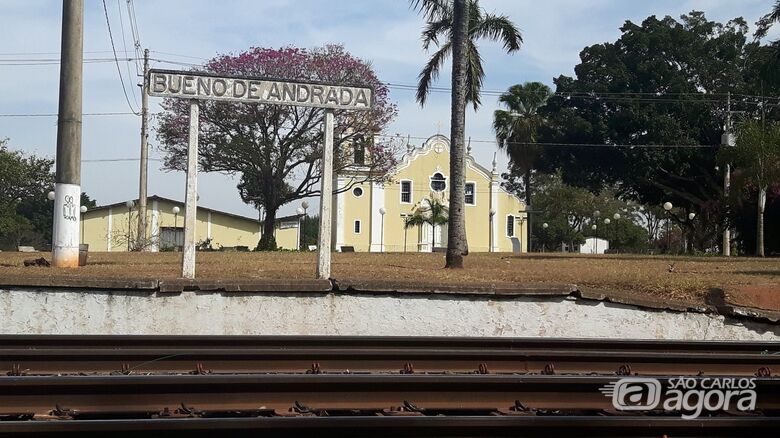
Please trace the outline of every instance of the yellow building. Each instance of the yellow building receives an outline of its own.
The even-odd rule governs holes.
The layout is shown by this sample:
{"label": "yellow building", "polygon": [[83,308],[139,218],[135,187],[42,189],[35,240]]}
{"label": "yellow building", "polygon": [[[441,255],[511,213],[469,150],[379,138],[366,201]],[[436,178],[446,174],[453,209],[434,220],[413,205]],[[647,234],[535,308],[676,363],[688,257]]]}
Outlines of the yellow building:
{"label": "yellow building", "polygon": [[[419,147],[407,146],[407,151],[391,174],[390,182],[353,183],[360,172],[360,166],[355,166],[350,173],[339,174],[336,183],[340,193],[334,196],[333,240],[338,251],[351,246],[356,251],[387,252],[428,252],[446,246],[447,226],[431,226],[427,224],[410,228],[405,227],[405,219],[417,211],[424,213],[429,207],[430,200],[437,199],[447,208],[449,204],[449,139],[442,135],[434,135]],[[475,162],[469,151],[466,158],[466,228],[469,250],[473,252],[524,252],[528,249],[525,241],[527,217],[525,203],[501,187],[495,161],[491,171]]]}
{"label": "yellow building", "polygon": [[[82,215],[82,243],[89,244],[90,251],[127,251],[129,243],[131,248],[137,249],[138,209],[138,201],[133,199],[133,207],[129,209],[126,202],[117,203],[93,208]],[[209,238],[213,249],[225,248],[254,249],[260,239],[262,230],[262,222],[256,219],[198,206],[195,241],[203,243]],[[167,250],[182,247],[184,238],[184,203],[158,196],[149,196],[147,204],[147,222],[148,238],[143,240],[140,246],[152,251]],[[275,236],[278,247],[295,250],[298,246],[300,216],[296,215],[276,219]]]}

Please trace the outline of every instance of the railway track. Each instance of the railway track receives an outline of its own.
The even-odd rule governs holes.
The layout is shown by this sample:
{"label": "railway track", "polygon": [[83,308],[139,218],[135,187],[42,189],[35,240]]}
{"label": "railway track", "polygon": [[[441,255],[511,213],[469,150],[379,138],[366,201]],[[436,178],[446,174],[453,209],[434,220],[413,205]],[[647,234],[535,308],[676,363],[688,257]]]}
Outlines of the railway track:
{"label": "railway track", "polygon": [[[15,436],[101,436],[120,433],[149,435],[187,432],[187,436],[207,436],[219,432],[254,435],[264,431],[294,434],[381,436],[463,436],[486,435],[539,436],[743,436],[747,433],[770,433],[780,427],[780,380],[771,371],[780,367],[780,345],[768,343],[621,341],[572,340],[568,339],[292,337],[145,337],[123,336],[0,336],[0,374],[0,434]],[[731,405],[686,421],[680,417],[685,412],[655,408],[644,411],[619,411],[601,390],[618,379],[626,377],[654,377],[663,388],[671,387],[683,375],[696,384],[719,377],[755,382],[756,406],[747,413]]]}
{"label": "railway track", "polygon": [[181,337],[153,336],[0,336],[0,373],[36,375],[91,374],[206,373],[217,374],[258,373],[328,373],[363,372],[449,373],[584,374],[770,376],[773,369],[780,370],[780,343],[741,342],[614,341],[528,338],[523,339],[481,338],[359,337],[217,337],[203,336]]}

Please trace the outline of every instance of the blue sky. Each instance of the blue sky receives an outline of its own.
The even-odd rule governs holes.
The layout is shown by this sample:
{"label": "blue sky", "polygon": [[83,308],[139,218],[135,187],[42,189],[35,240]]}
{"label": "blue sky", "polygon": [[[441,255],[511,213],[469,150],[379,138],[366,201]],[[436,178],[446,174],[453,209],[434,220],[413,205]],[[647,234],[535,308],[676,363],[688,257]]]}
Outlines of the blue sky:
{"label": "blue sky", "polygon": [[[413,85],[428,55],[421,50],[419,32],[423,22],[409,7],[406,0],[174,0],[134,0],[141,45],[154,51],[152,58],[198,63],[197,58],[212,58],[215,54],[241,51],[249,47],[318,46],[339,42],[355,55],[371,61],[383,81]],[[480,44],[487,73],[484,89],[503,90],[516,82],[539,81],[552,85],[552,78],[562,74],[572,75],[581,49],[586,46],[617,39],[620,26],[627,20],[638,22],[651,15],[676,17],[692,10],[704,10],[710,19],[724,21],[741,15],[751,24],[770,10],[774,0],[663,0],[651,1],[607,0],[481,0],[486,10],[507,14],[521,28],[525,42],[520,52],[510,56],[503,53],[499,44],[484,42]],[[0,5],[0,60],[58,58],[61,18],[61,2],[54,0],[1,0]],[[59,65],[9,65],[0,61],[0,114],[56,113]],[[140,118],[130,115],[83,118],[83,159],[138,158]],[[449,95],[435,93],[423,109],[418,106],[412,92],[393,90],[390,97],[399,105],[399,116],[387,132],[426,137],[436,133],[439,122],[443,133],[449,133]],[[81,187],[101,204],[116,202],[137,196],[138,162],[83,163]],[[87,63],[84,68],[84,112],[129,112],[114,63]],[[9,138],[11,147],[53,157],[56,144],[56,117],[0,117],[0,138]],[[201,174],[199,181],[200,205],[252,216],[257,212],[240,201],[233,178],[217,174]],[[111,47],[101,1],[85,0],[85,44],[86,58],[110,58]],[[183,200],[184,174],[160,170],[160,162],[151,161],[149,193]],[[106,0],[117,50],[132,49],[125,0]],[[477,139],[493,139],[490,123],[497,99],[485,96],[481,110],[467,112],[467,135]],[[479,162],[488,167],[496,149],[492,143],[474,144],[473,152]],[[137,83],[135,66],[120,64],[126,83]],[[159,157],[156,138],[151,134],[151,157]],[[136,86],[130,101],[134,108],[141,97]],[[449,76],[442,75],[438,85],[449,86]],[[157,111],[158,99],[151,98],[150,110]],[[177,68],[173,65],[153,62],[153,67]],[[298,205],[284,207],[282,213],[291,213]],[[506,166],[506,159],[498,155],[501,168]],[[769,38],[779,37],[775,28]]]}

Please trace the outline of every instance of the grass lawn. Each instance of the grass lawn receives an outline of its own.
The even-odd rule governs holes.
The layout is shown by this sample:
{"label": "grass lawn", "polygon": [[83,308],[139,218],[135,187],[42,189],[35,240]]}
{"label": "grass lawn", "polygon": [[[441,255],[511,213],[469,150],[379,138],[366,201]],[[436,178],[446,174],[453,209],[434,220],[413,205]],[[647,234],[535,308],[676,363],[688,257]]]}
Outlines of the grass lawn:
{"label": "grass lawn", "polygon": [[[464,270],[445,270],[443,253],[336,253],[333,257],[332,277],[341,280],[390,280],[458,283],[519,283],[524,284],[571,283],[577,286],[628,293],[657,300],[669,299],[701,303],[713,289],[724,290],[727,294],[745,288],[758,288],[780,298],[780,263],[779,259],[610,255],[577,255],[552,253],[523,255],[488,253],[475,253],[467,256]],[[69,277],[87,277],[168,279],[178,277],[181,253],[90,253],[88,266],[77,269],[61,269],[23,266],[23,260],[42,256],[49,259],[49,253],[24,253],[2,252],[0,256],[0,283],[11,284],[16,277],[54,277],[65,280]],[[197,257],[196,277],[203,279],[252,279],[314,278],[316,254],[291,252],[255,253],[198,252]],[[674,272],[670,272],[670,264],[674,265]]]}

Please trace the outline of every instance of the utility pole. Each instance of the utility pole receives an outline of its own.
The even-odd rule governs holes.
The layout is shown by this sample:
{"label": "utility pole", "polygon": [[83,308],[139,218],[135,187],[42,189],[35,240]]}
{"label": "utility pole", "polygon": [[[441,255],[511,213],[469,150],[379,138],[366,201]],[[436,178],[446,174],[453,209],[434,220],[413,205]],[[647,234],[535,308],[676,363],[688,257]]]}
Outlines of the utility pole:
{"label": "utility pole", "polygon": [[80,183],[82,126],[82,82],[83,60],[83,0],[63,0],[58,117],[54,209],[53,216],[52,253],[52,265],[56,267],[79,267],[79,244],[80,240],[79,219],[81,190]]}
{"label": "utility pole", "polygon": [[138,221],[137,242],[137,247],[145,251],[149,249],[145,241],[147,237],[147,194],[148,172],[148,146],[147,142],[148,136],[148,106],[147,79],[149,64],[149,49],[144,49],[144,72],[143,74],[141,99],[142,103],[141,114],[141,141],[140,164],[139,197],[138,211],[139,217]]}
{"label": "utility pole", "polygon": [[[732,131],[731,108],[730,91],[727,96],[727,107],[725,131],[721,139],[721,145],[725,147],[733,147],[735,144],[735,137]],[[730,255],[731,236],[729,228],[727,224],[724,228],[723,233],[722,252],[723,256],[729,257]],[[727,204],[730,188],[730,176],[731,170],[730,163],[727,163],[724,174],[724,198]]]}

